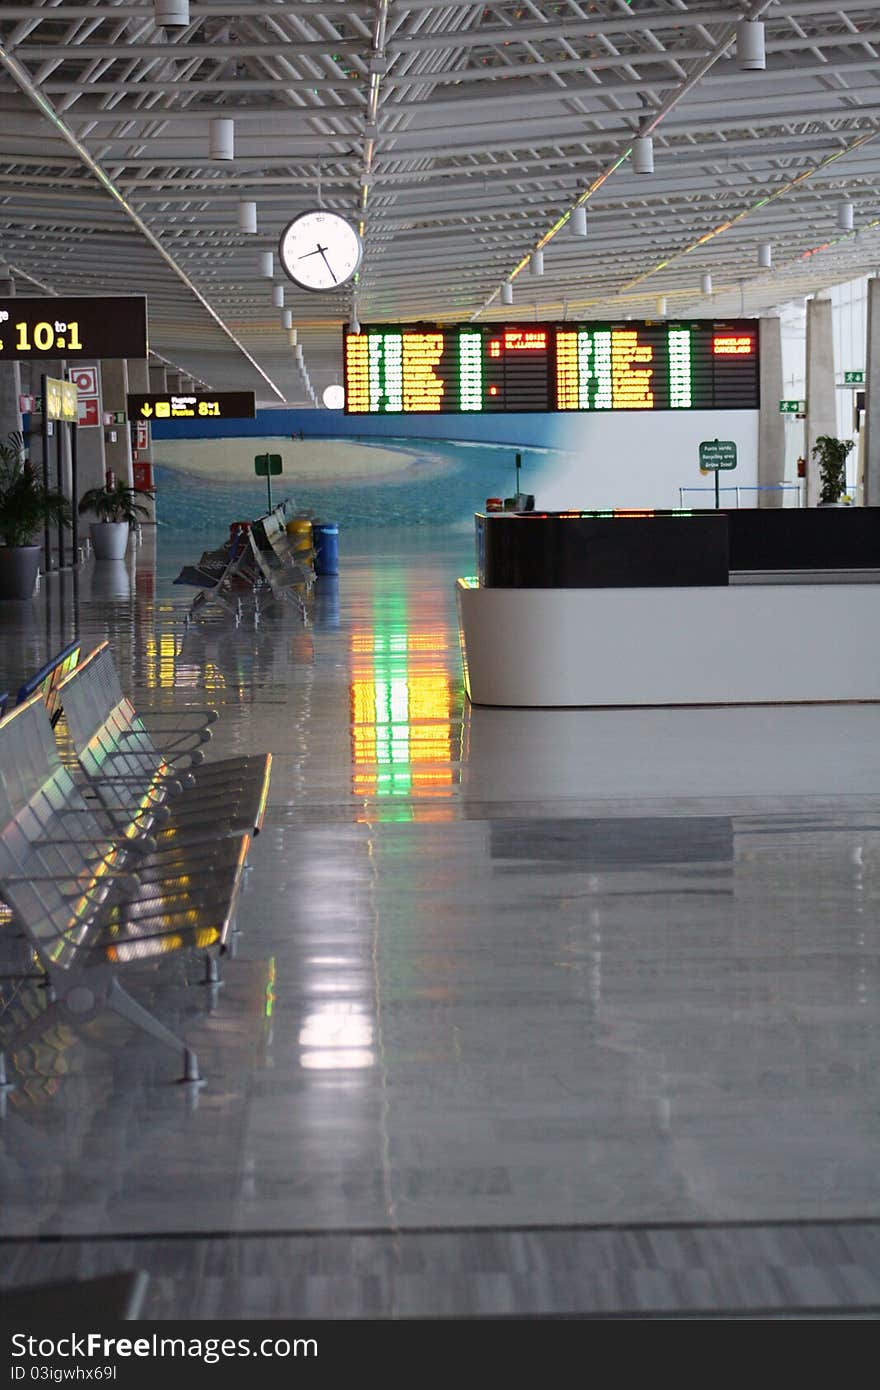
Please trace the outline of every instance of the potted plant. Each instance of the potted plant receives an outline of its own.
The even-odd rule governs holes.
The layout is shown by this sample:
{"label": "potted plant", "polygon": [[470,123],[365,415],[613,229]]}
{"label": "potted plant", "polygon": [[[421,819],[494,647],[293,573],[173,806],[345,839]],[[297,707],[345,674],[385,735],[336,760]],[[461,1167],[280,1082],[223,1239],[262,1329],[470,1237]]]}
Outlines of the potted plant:
{"label": "potted plant", "polygon": [[69,524],[70,505],[62,493],[44,488],[26,457],[21,433],[13,432],[0,445],[0,566],[0,599],[28,599],[33,595],[41,554],[41,546],[35,543],[36,537],[47,522]]}
{"label": "potted plant", "polygon": [[136,525],[140,516],[149,516],[149,510],[140,499],[154,496],[153,491],[144,489],[139,492],[121,481],[116,481],[110,473],[104,487],[91,489],[82,496],[78,509],[80,514],[92,512],[97,519],[90,524],[91,540],[96,560],[119,560],[124,557],[132,524]]}
{"label": "potted plant", "polygon": [[828,435],[818,436],[811,454],[818,462],[821,492],[818,506],[841,506],[849,504],[841,501],[846,489],[845,462],[854,445],[854,440],[840,440]]}

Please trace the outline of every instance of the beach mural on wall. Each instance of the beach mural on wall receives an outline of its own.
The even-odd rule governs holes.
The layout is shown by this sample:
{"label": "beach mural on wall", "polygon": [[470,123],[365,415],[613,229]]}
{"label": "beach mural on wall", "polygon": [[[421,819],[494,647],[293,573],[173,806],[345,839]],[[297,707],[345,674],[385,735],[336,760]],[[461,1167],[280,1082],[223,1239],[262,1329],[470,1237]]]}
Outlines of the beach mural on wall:
{"label": "beach mural on wall", "polygon": [[233,520],[252,517],[266,510],[267,484],[254,476],[254,456],[265,453],[281,454],[284,474],[273,480],[273,498],[293,497],[297,505],[344,526],[469,525],[488,497],[509,497],[516,488],[515,457],[522,455],[521,486],[542,509],[711,506],[712,480],[699,474],[699,443],[718,437],[736,442],[740,454],[735,483],[751,490],[757,482],[757,411],[617,412],[582,414],[351,416],[327,410],[264,409],[252,420],[153,423],[153,446],[159,523],[173,528],[217,533]]}
{"label": "beach mural on wall", "polygon": [[[519,432],[509,427],[514,416],[505,421],[507,439],[480,438],[482,421],[461,421],[445,416],[442,422],[420,416],[412,434],[400,435],[401,420],[354,421],[339,412],[264,410],[252,421],[154,425],[153,451],[160,523],[171,527],[216,531],[232,519],[250,517],[266,509],[266,480],[254,476],[254,455],[271,452],[282,456],[283,474],[272,481],[275,500],[291,495],[299,506],[346,526],[469,524],[488,496],[510,496],[515,490],[517,451],[522,456],[522,487],[533,492],[554,451],[541,443],[532,417]],[[443,437],[454,432],[464,434],[463,438]]]}
{"label": "beach mural on wall", "polygon": [[[272,480],[274,501],[291,495],[299,506],[347,526],[446,524],[472,517],[488,496],[512,494],[515,484],[514,452],[507,446],[482,446],[453,441],[390,440],[386,442],[321,439],[294,440],[268,436],[217,441],[191,440],[184,445],[157,442],[154,449],[160,523],[172,526],[214,530],[227,525],[230,518],[246,518],[267,510],[266,480],[253,476],[254,455],[273,452],[282,456],[283,475]],[[540,455],[527,450],[523,452],[523,474],[536,472]]]}

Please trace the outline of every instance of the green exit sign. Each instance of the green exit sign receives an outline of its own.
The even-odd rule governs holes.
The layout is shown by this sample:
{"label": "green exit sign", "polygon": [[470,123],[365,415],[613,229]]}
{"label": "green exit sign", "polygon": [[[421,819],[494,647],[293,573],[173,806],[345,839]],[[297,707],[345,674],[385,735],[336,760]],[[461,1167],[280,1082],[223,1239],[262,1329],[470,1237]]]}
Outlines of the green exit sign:
{"label": "green exit sign", "polygon": [[274,454],[264,454],[266,455],[255,456],[254,463],[256,476],[276,476],[281,474],[282,470],[282,456]]}
{"label": "green exit sign", "polygon": [[779,405],[780,413],[802,414],[806,414],[806,401],[802,400],[780,400]]}
{"label": "green exit sign", "polygon": [[865,370],[852,370],[844,372],[844,381],[846,385],[861,386],[865,383]]}
{"label": "green exit sign", "polygon": [[701,442],[699,446],[699,467],[704,470],[728,470],[735,469],[737,465],[737,450],[735,442],[729,441],[714,440]]}

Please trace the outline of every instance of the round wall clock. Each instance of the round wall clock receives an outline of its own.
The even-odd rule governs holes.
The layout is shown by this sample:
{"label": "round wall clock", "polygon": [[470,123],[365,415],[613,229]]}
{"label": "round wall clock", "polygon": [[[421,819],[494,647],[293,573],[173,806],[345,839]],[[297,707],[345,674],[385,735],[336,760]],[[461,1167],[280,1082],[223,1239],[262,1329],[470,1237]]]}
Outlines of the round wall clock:
{"label": "round wall clock", "polygon": [[279,258],[284,271],[295,284],[308,291],[327,291],[342,286],[354,276],[360,264],[363,248],[359,233],[345,218],[331,211],[316,209],[299,214],[283,231],[279,244]]}

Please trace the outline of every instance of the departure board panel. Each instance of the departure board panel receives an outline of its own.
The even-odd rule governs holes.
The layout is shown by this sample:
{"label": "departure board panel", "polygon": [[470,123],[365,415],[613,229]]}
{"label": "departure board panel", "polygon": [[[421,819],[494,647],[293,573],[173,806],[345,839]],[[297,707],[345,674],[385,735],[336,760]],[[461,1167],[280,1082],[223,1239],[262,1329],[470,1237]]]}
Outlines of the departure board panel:
{"label": "departure board panel", "polygon": [[568,322],[439,326],[427,324],[363,325],[359,333],[344,332],[346,414],[471,413],[574,411],[758,409],[759,403],[759,346],[756,320],[724,321],[582,323]]}

